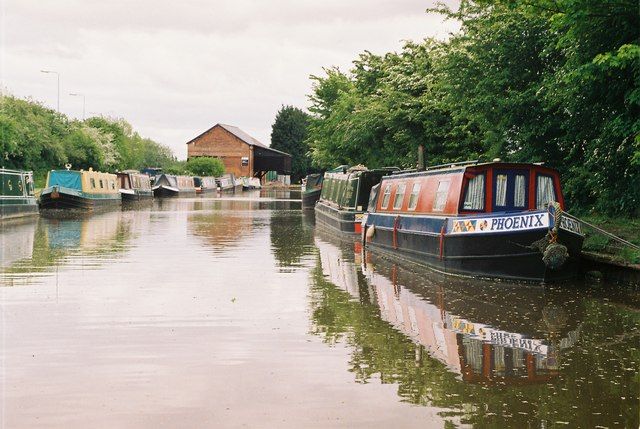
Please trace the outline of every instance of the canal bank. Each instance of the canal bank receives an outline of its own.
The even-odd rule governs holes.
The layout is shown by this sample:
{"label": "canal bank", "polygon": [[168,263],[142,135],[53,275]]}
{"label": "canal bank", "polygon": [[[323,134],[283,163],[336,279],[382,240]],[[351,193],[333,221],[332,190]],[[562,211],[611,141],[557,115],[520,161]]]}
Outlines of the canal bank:
{"label": "canal bank", "polygon": [[376,252],[362,253],[355,240],[344,240],[317,230],[312,212],[301,213],[299,191],[248,192],[238,197],[171,199],[137,210],[115,211],[77,219],[39,219],[2,232],[3,259],[0,293],[3,317],[2,380],[5,424],[9,427],[243,427],[435,427],[454,426],[534,427],[638,427],[637,339],[640,332],[637,291],[604,282],[600,288],[581,282],[549,288],[515,286],[503,283],[458,280],[381,258]]}

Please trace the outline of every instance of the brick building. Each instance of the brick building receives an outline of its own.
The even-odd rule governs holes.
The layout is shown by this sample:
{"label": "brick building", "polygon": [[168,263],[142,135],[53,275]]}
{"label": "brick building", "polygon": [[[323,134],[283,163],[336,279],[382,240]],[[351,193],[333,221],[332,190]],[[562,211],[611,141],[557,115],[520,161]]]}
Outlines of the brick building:
{"label": "brick building", "polygon": [[237,127],[223,124],[217,124],[188,142],[188,158],[205,156],[218,158],[222,160],[228,173],[232,173],[236,176],[257,177],[261,178],[269,171],[276,171],[280,174],[290,174],[291,166],[291,155],[268,147]]}

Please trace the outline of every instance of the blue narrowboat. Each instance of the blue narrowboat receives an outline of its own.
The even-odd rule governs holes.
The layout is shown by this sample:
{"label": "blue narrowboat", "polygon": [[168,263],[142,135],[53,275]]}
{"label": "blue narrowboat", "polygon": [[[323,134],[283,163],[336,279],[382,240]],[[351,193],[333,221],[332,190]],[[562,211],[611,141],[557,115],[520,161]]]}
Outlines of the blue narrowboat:
{"label": "blue narrowboat", "polygon": [[38,209],[36,199],[34,195],[34,188],[32,172],[28,171],[15,170],[0,168],[0,220],[16,218],[38,214]]}
{"label": "blue narrowboat", "polygon": [[95,171],[91,169],[78,171],[70,170],[51,170],[48,174],[46,186],[40,196],[40,209],[69,209],[92,210],[96,208],[121,204],[121,198],[117,184],[117,175]]}
{"label": "blue narrowboat", "polygon": [[364,245],[385,250],[400,258],[411,260],[448,274],[540,282],[563,280],[576,275],[584,236],[579,223],[561,214],[565,209],[558,171],[539,164],[505,163],[497,161],[487,163],[469,162],[432,167],[424,171],[402,173],[386,176],[372,192],[367,214],[363,219],[362,237]]}

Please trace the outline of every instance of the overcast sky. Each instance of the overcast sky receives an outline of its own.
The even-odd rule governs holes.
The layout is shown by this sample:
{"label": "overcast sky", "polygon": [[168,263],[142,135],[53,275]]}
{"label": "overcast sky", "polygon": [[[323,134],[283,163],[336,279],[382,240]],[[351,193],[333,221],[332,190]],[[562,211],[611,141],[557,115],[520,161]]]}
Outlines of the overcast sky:
{"label": "overcast sky", "polygon": [[400,49],[403,40],[420,40],[429,36],[444,37],[457,28],[457,24],[424,12],[436,0],[188,0],[176,1],[140,0],[0,0],[1,16],[0,78],[4,89],[17,97],[31,97],[55,109],[57,96],[55,75],[40,73],[43,69],[59,71],[60,75],[60,107],[62,112],[74,117],[82,117],[82,99],[68,93],[85,93],[87,116],[100,115],[123,117],[142,135],[170,146],[179,158],[186,158],[186,142],[218,122],[236,125],[266,144],[270,144],[270,129],[277,111],[283,103],[306,108],[310,85],[309,75],[322,73],[322,68],[334,65],[346,70],[359,53],[365,50],[381,53]]}

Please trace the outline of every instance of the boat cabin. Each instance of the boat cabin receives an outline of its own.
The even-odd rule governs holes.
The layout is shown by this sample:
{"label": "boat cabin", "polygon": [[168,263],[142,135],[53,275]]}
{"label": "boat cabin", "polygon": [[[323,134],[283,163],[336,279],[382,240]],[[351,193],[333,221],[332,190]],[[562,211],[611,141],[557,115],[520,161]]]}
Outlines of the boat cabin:
{"label": "boat cabin", "polygon": [[395,174],[383,178],[378,192],[369,211],[384,213],[424,214],[448,216],[460,216],[487,213],[505,213],[544,209],[550,201],[558,201],[564,210],[564,200],[560,185],[559,173],[555,170],[538,164],[493,162],[479,163],[472,162],[433,167],[424,171]]}
{"label": "boat cabin", "polygon": [[151,183],[150,178],[147,174],[143,174],[136,171],[126,171],[122,172],[117,172],[118,182],[120,189],[130,189],[151,191]]}
{"label": "boat cabin", "polygon": [[381,178],[387,175],[400,170],[394,167],[369,170],[365,169],[351,169],[345,172],[326,172],[324,176],[320,201],[329,206],[342,210],[347,210],[362,211],[366,209],[369,202],[371,188],[380,182]]}

